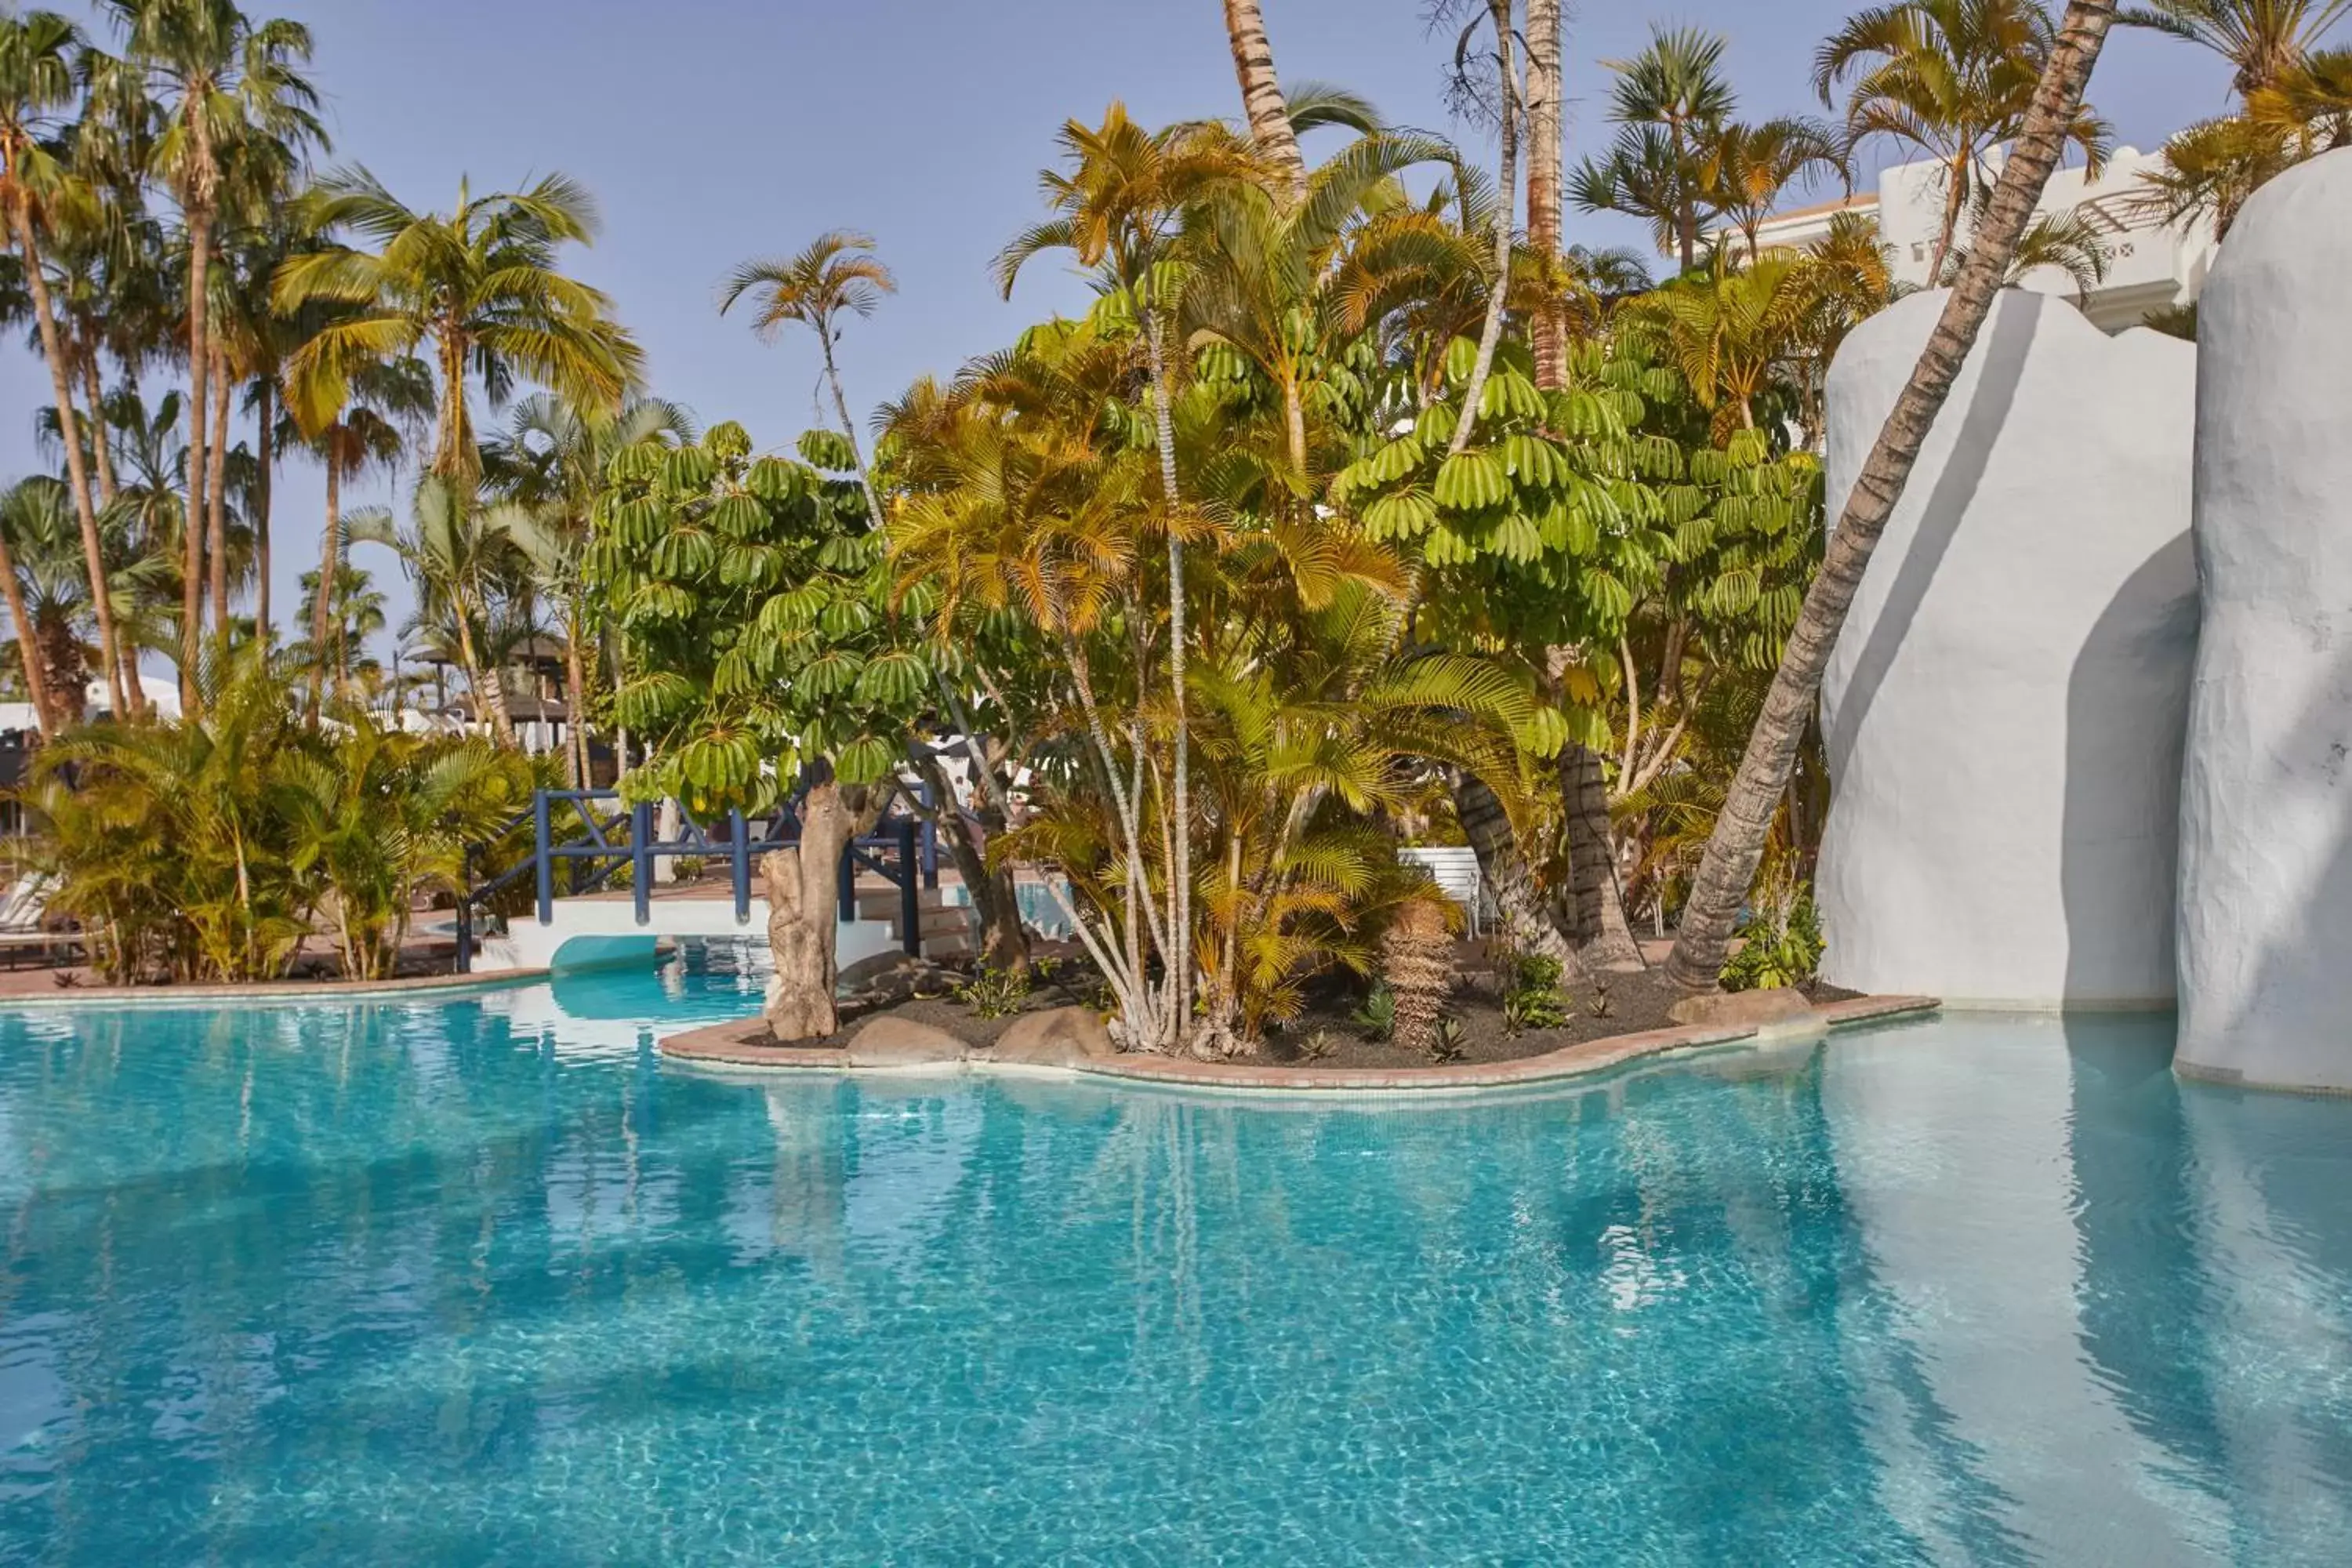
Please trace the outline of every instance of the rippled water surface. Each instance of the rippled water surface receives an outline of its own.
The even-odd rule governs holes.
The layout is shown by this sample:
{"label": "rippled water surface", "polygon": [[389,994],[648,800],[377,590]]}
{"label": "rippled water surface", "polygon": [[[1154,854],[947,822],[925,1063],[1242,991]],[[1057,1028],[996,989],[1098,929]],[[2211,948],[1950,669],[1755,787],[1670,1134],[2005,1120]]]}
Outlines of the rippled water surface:
{"label": "rippled water surface", "polygon": [[663,1068],[646,1025],[740,1014],[751,983],[720,957],[694,967],[446,1001],[349,1008],[0,1013],[0,1561],[88,1563],[2343,1563],[2352,1534],[2352,1104],[2179,1087],[2165,1073],[2166,1022],[1969,1018],[1889,1029],[1775,1057],[1727,1056],[1551,1098],[1428,1107],[1208,1101],[1037,1079],[959,1077],[740,1084]]}

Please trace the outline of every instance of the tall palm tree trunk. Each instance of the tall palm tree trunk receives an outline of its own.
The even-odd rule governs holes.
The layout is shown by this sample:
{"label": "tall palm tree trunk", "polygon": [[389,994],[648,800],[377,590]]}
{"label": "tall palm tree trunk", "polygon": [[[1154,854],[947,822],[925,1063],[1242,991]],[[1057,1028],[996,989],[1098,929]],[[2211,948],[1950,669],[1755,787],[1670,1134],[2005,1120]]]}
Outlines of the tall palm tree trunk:
{"label": "tall palm tree trunk", "polygon": [[1512,49],[1513,30],[1511,0],[1489,0],[1489,12],[1496,36],[1498,88],[1499,141],[1498,206],[1494,241],[1496,275],[1472,372],[1465,389],[1463,413],[1449,445],[1449,454],[1457,456],[1466,448],[1475,426],[1477,410],[1503,330],[1509,280],[1517,177],[1517,85]]}
{"label": "tall palm tree trunk", "polygon": [[848,407],[834,355],[829,329],[820,326],[824,371],[839,420],[855,461],[860,487],[869,510],[868,527],[880,529],[886,521],[864,458],[862,449]]}
{"label": "tall palm tree trunk", "polygon": [[1304,200],[1307,187],[1307,170],[1279,84],[1258,0],[1223,0],[1224,20],[1251,138],[1284,176],[1294,202]]}
{"label": "tall palm tree trunk", "polygon": [[208,451],[207,518],[209,590],[215,634],[226,647],[230,633],[228,554],[225,494],[226,456],[231,411],[225,356],[215,349],[212,356],[211,380],[213,384],[212,438]]}
{"label": "tall palm tree trunk", "polygon": [[1170,1050],[1181,1049],[1189,1036],[1192,970],[1192,823],[1189,770],[1189,728],[1186,685],[1186,593],[1183,544],[1175,513],[1180,501],[1172,417],[1172,391],[1166,352],[1164,315],[1156,302],[1150,308],[1148,340],[1153,382],[1156,441],[1165,502],[1169,514],[1168,559],[1170,578],[1171,673],[1174,729],[1171,795],[1173,823],[1169,934],[1171,951],[1164,955],[1169,975],[1170,1016],[1162,1024]]}
{"label": "tall palm tree trunk", "polygon": [[1717,984],[1738,914],[1749,890],[1779,801],[1789,782],[1798,747],[1811,717],[1822,675],[1878,539],[1907,483],[1917,457],[1988,315],[2020,239],[2056,164],[2116,10],[2116,0],[2069,0],[2058,39],[2035,90],[2021,132],[1995,187],[1985,219],[1935,329],[1857,479],[1786,648],[1693,887],[1667,972],[1675,984],[1697,992]]}
{"label": "tall palm tree trunk", "polygon": [[1967,197],[1967,180],[1969,168],[1969,153],[1964,150],[1946,170],[1947,193],[1937,235],[1929,260],[1928,279],[1930,287],[1941,284],[1945,261],[1956,240]]}
{"label": "tall palm tree trunk", "polygon": [[89,348],[81,356],[86,405],[91,410],[88,428],[96,470],[99,506],[102,508],[113,503],[118,489],[110,454],[110,446],[102,407],[102,383],[97,350]]}
{"label": "tall palm tree trunk", "polygon": [[57,325],[28,206],[21,198],[15,205],[14,217],[26,282],[34,305],[40,340],[50,374],[70,488],[82,539],[92,604],[98,624],[101,667],[117,716],[126,716],[128,708],[114,626],[109,583],[79,427],[70,394],[68,367]]}
{"label": "tall palm tree trunk", "polygon": [[485,670],[476,651],[469,607],[460,602],[455,605],[461,654],[478,711],[477,717],[487,717],[497,743],[509,750],[518,749],[518,741],[508,708],[502,679],[497,670]]}
{"label": "tall palm tree trunk", "polygon": [[[1527,216],[1528,247],[1548,268],[1562,251],[1563,75],[1562,0],[1528,0],[1526,17],[1527,68]],[[1531,333],[1538,386],[1558,391],[1565,385],[1567,325],[1563,310],[1547,287]]]}
{"label": "tall palm tree trunk", "polygon": [[[201,657],[207,477],[207,395],[210,361],[207,312],[210,261],[210,212],[201,198],[191,205],[186,217],[190,238],[189,350],[191,396],[189,414],[190,438],[185,485],[187,496],[184,529],[180,678],[184,712],[193,719],[200,705],[196,669]],[[201,163],[210,143],[202,115],[194,118]]]}
{"label": "tall palm tree trunk", "polygon": [[14,561],[4,532],[0,534],[0,595],[5,595],[28,696],[40,736],[46,741],[56,732],[47,683],[45,679],[37,630],[26,610]]}
{"label": "tall palm tree trunk", "polygon": [[270,509],[275,455],[272,426],[275,416],[274,381],[266,376],[257,379],[258,408],[257,439],[257,469],[256,479],[254,527],[256,555],[256,635],[266,651],[273,643],[270,593],[271,563]]}
{"label": "tall palm tree trunk", "polygon": [[585,666],[581,651],[581,637],[588,623],[585,615],[574,614],[565,629],[568,726],[570,744],[566,747],[571,765],[572,787],[583,790],[591,787],[588,748],[585,727],[587,697]]}
{"label": "tall palm tree trunk", "polygon": [[325,503],[319,583],[312,609],[310,635],[313,652],[311,680],[311,708],[316,714],[323,700],[331,603],[340,571],[342,549],[340,500],[341,463],[332,445],[339,431],[329,432],[329,453],[325,465]]}

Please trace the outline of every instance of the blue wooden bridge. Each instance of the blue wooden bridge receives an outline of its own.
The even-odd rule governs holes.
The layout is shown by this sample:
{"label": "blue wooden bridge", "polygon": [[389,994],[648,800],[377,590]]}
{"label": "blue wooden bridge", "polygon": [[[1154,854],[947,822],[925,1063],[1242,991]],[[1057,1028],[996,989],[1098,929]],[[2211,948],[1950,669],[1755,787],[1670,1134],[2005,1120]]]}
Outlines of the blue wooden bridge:
{"label": "blue wooden bridge", "polygon": [[[513,901],[524,883],[531,887],[530,914],[510,916],[504,936],[481,944],[496,968],[554,967],[562,949],[585,941],[601,961],[651,952],[663,937],[738,935],[765,930],[765,903],[753,892],[754,861],[762,853],[798,843],[801,826],[793,805],[750,819],[738,811],[706,825],[683,813],[675,837],[660,837],[658,809],[651,803],[626,804],[615,789],[537,791],[530,810],[510,820],[497,837],[501,842],[529,823],[532,847],[529,856],[478,881],[475,871],[488,847],[469,847],[456,912],[457,965],[460,973],[475,971],[478,911]],[[868,871],[897,889],[896,941],[910,953],[920,951],[922,889],[939,887],[937,838],[930,825],[903,811],[848,845],[837,867],[838,914],[845,938],[840,960],[845,963],[877,950],[877,922],[860,920],[859,874]],[[725,862],[730,898],[655,895],[656,865],[664,858]],[[630,896],[625,921],[614,893],[625,870]]]}

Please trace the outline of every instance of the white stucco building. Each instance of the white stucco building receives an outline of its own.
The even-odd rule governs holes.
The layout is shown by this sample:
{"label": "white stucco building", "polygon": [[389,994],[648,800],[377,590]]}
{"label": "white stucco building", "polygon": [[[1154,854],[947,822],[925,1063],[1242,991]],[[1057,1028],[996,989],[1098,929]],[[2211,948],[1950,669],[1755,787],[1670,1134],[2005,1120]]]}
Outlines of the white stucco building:
{"label": "white stucco building", "polygon": [[[2138,324],[2153,310],[2194,302],[2217,251],[2210,222],[2167,227],[2144,205],[2143,174],[2158,164],[2157,155],[2125,147],[2116,149],[2095,182],[2078,165],[2057,170],[2036,211],[2048,216],[2079,212],[2104,237],[2110,252],[2108,277],[2084,302],[2091,321],[2111,333]],[[1902,283],[1926,288],[1945,201],[1943,170],[1932,162],[1892,166],[1879,173],[1876,190],[1777,215],[1759,228],[1761,246],[1800,247],[1827,234],[1833,217],[1841,212],[1855,212],[1875,219],[1884,242],[1892,247],[1895,277]],[[2024,285],[2042,292],[2074,297],[2074,281],[2053,268],[2028,276]],[[1989,162],[1989,174],[1997,176],[2003,156],[1997,152]]]}

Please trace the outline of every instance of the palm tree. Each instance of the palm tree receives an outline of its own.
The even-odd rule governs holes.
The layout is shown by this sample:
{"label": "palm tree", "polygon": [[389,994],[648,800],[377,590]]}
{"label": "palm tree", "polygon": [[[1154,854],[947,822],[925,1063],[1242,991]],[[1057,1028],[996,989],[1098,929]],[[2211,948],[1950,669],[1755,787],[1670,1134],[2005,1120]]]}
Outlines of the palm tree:
{"label": "palm tree", "polygon": [[[1263,182],[1264,171],[1254,150],[1237,144],[1221,126],[1189,124],[1147,132],[1115,101],[1097,128],[1068,121],[1056,138],[1065,153],[1065,170],[1044,172],[1040,180],[1055,216],[1018,236],[996,258],[997,281],[1008,300],[1023,264],[1047,249],[1069,249],[1083,267],[1097,268],[1141,317],[1149,363],[1168,559],[1170,614],[1170,684],[1173,719],[1171,801],[1174,856],[1169,877],[1169,930],[1185,942],[1192,928],[1192,819],[1187,721],[1184,548],[1172,408],[1176,390],[1168,338],[1175,306],[1173,268],[1164,267],[1185,213],[1222,187],[1241,181]],[[1181,1047],[1190,1026],[1191,969],[1180,949],[1168,954],[1169,1000],[1164,1016],[1151,1021],[1170,1048]],[[1143,866],[1141,823],[1131,813],[1125,826],[1132,865]]]}
{"label": "palm tree", "polygon": [[457,653],[479,716],[486,717],[496,741],[510,749],[517,744],[499,667],[484,661],[479,638],[490,628],[493,588],[513,564],[515,546],[510,528],[517,516],[514,508],[482,506],[471,487],[436,473],[425,474],[415,489],[409,529],[397,529],[389,514],[376,508],[354,513],[348,520],[352,541],[382,544],[397,554],[417,587],[421,617],[445,613],[454,624]]}
{"label": "palm tree", "polygon": [[[1961,220],[1985,177],[1986,157],[1997,145],[2020,136],[2056,39],[2053,22],[2038,0],[1895,0],[1859,12],[1815,50],[1813,85],[1826,107],[1840,86],[1852,79],[1845,117],[1849,149],[1876,136],[1917,148],[1941,166],[1946,203],[1929,264],[1929,277],[1941,277],[1945,256],[1957,241]],[[2096,176],[2110,140],[2105,123],[2079,104],[2064,132]]]}
{"label": "palm tree", "polygon": [[1583,210],[1621,212],[1651,221],[1663,248],[1677,255],[1684,269],[1696,266],[1702,226],[1714,213],[1704,158],[1705,142],[1732,113],[1735,97],[1720,66],[1727,40],[1698,30],[1654,26],[1650,46],[1633,58],[1602,62],[1615,75],[1609,118],[1621,128],[1607,157],[1585,160],[1577,173],[1572,195]]}
{"label": "palm tree", "polygon": [[1304,474],[1308,468],[1306,407],[1307,385],[1319,370],[1334,365],[1350,329],[1333,262],[1353,226],[1392,202],[1397,173],[1422,162],[1458,164],[1456,150],[1440,140],[1410,133],[1379,132],[1355,142],[1314,170],[1297,200],[1285,200],[1255,184],[1234,183],[1201,203],[1181,247],[1186,280],[1178,310],[1178,324],[1186,342],[1217,341],[1228,344],[1258,368],[1282,397],[1291,465]]}
{"label": "palm tree", "polygon": [[339,695],[346,691],[354,675],[375,669],[373,661],[353,654],[389,625],[385,594],[375,588],[370,572],[346,563],[337,574],[331,592],[322,597],[319,591],[320,577],[316,570],[301,574],[299,583],[303,595],[298,610],[304,623],[314,626],[323,623],[330,628],[324,645],[298,644],[289,653],[306,658],[310,666],[332,669],[334,689]]}
{"label": "palm tree", "polygon": [[2233,69],[2232,85],[2242,100],[2278,85],[2290,70],[2306,58],[2321,37],[2352,8],[2352,0],[2148,0],[2118,12],[2118,23],[2159,30],[2205,47],[2229,61]]}
{"label": "palm tree", "polygon": [[0,531],[16,570],[37,653],[41,677],[60,726],[83,721],[90,648],[85,639],[93,608],[68,487],[53,477],[37,474],[0,493]]}
{"label": "palm tree", "polygon": [[79,525],[90,598],[99,622],[102,667],[117,714],[128,710],[89,474],[85,465],[85,441],[74,414],[67,352],[59,332],[36,233],[51,204],[71,204],[76,195],[70,176],[38,137],[54,111],[75,101],[74,53],[80,42],[77,29],[55,13],[37,12],[21,16],[0,15],[0,202],[13,228],[50,374],[73,502]]}
{"label": "palm tree", "polygon": [[1271,167],[1279,174],[1293,202],[1305,200],[1308,172],[1278,79],[1258,0],[1223,0],[1223,16],[1251,139]]}
{"label": "palm tree", "polygon": [[585,652],[600,637],[603,622],[584,570],[594,500],[604,490],[606,468],[614,454],[639,442],[663,439],[689,446],[699,438],[689,415],[678,405],[654,398],[632,400],[614,416],[572,406],[553,395],[541,395],[524,400],[512,413],[507,436],[484,459],[503,495],[520,507],[508,524],[514,542],[530,567],[533,589],[554,605],[562,623],[571,715],[569,759],[573,788],[586,788],[590,773],[585,721],[590,681]]}
{"label": "palm tree", "polygon": [[752,327],[765,340],[771,341],[787,323],[808,326],[819,338],[824,373],[843,433],[852,450],[873,527],[885,521],[842,387],[835,355],[843,316],[871,317],[882,295],[896,291],[896,282],[887,266],[872,254],[876,244],[870,237],[848,231],[832,231],[821,236],[793,257],[752,259],[736,268],[722,287],[719,308],[723,316],[748,292],[757,295]]}
{"label": "palm tree", "polygon": [[1718,244],[1708,263],[1685,274],[1630,307],[1635,320],[1656,336],[1666,361],[1679,371],[1701,405],[1714,416],[1711,435],[1718,446],[1727,443],[1732,431],[1755,428],[1754,400],[1768,387],[1777,368],[1790,355],[1813,303],[1812,278],[1801,257],[1788,251],[1768,251],[1743,268],[1733,267],[1727,245]]}
{"label": "palm tree", "polygon": [[364,167],[328,175],[306,195],[304,218],[320,232],[345,231],[374,245],[373,251],[339,244],[288,258],[277,272],[271,298],[278,313],[289,314],[312,302],[349,307],[319,326],[289,360],[289,378],[310,386],[320,408],[336,404],[335,386],[361,364],[403,356],[428,342],[441,388],[432,472],[467,484],[479,474],[479,457],[467,403],[468,377],[479,377],[493,406],[501,405],[518,376],[528,377],[583,405],[614,407],[640,378],[643,353],[613,316],[608,297],[556,268],[562,245],[591,242],[598,226],[594,204],[584,188],[561,174],[549,174],[523,192],[475,197],[463,181],[450,214],[418,213],[399,202]]}
{"label": "palm tree", "polygon": [[[391,467],[432,418],[436,406],[431,374],[421,359],[405,357],[351,365],[340,378],[309,378],[289,384],[288,415],[291,431],[320,462],[325,473],[325,506],[320,573],[326,581],[339,582],[345,566],[341,500],[342,481],[374,465]],[[328,645],[327,605],[314,600],[310,619],[310,640],[315,655],[323,659]],[[324,664],[318,663],[312,671],[312,710],[317,712],[324,679]]]}
{"label": "palm tree", "polygon": [[2116,0],[2070,0],[1970,251],[1927,346],[1861,470],[1787,645],[1693,885],[1668,970],[1670,979],[1689,991],[1711,989],[1717,984],[1738,913],[1748,895],[1770,826],[1790,779],[1800,742],[1812,717],[1822,675],[1873,551],[1988,315],[2014,251],[2066,146],[2079,137],[2085,89],[2116,11]]}
{"label": "palm tree", "polygon": [[231,165],[297,162],[309,147],[327,145],[315,90],[299,69],[311,57],[311,36],[303,25],[282,18],[253,23],[229,0],[106,0],[125,35],[122,62],[100,62],[93,70],[94,92],[121,120],[160,119],[164,129],[152,142],[150,166],[167,183],[181,210],[188,244],[187,332],[190,379],[187,568],[183,587],[183,700],[192,713],[200,698],[195,676],[201,622],[203,523],[212,521],[215,552],[223,553],[225,522],[210,494],[221,468],[210,450],[220,423],[212,413],[215,356],[210,317],[215,223],[234,190],[224,188]]}
{"label": "palm tree", "polygon": [[53,686],[50,671],[52,647],[44,632],[50,616],[39,614],[25,595],[14,542],[36,532],[54,532],[46,515],[56,509],[55,481],[36,478],[20,482],[0,498],[0,595],[4,594],[27,692],[38,731],[46,741],[80,717],[82,689],[78,671]]}
{"label": "palm tree", "polygon": [[1831,130],[1803,117],[1783,117],[1755,125],[1729,121],[1713,130],[1705,145],[1705,173],[1714,208],[1739,230],[1749,259],[1760,255],[1759,227],[1793,185],[1806,184],[1824,174],[1847,177],[1846,158]]}

